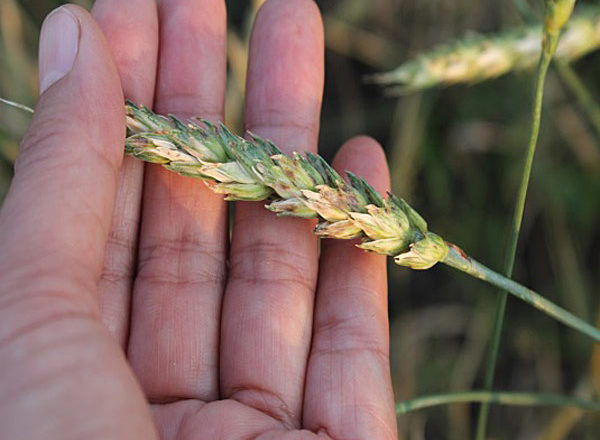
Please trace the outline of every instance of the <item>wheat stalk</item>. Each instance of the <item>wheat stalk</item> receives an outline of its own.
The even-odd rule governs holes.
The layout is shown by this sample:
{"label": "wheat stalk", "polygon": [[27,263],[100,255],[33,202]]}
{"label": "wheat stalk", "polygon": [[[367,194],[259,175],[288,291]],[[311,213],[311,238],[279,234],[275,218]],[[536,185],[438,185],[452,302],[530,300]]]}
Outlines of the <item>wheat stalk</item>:
{"label": "wheat stalk", "polygon": [[[371,76],[370,80],[385,86],[399,86],[391,90],[399,93],[429,88],[441,85],[448,85],[460,83],[475,83],[497,77],[512,71],[524,70],[534,67],[539,60],[543,30],[541,24],[521,30],[510,31],[496,36],[471,35],[466,38],[433,50],[401,65],[393,71]],[[600,48],[600,6],[582,6],[565,26],[555,56],[566,61],[573,61]]]}
{"label": "wheat stalk", "polygon": [[[543,99],[545,82],[549,66],[556,52],[560,40],[561,32],[571,16],[576,0],[545,0],[543,34],[534,90],[534,99],[532,111],[532,121],[529,142],[525,153],[521,183],[518,190],[508,243],[507,257],[505,261],[504,274],[510,278],[512,274],[516,253],[532,166],[540,130]],[[507,299],[507,290],[499,295],[496,309],[494,327],[491,341],[490,352],[486,365],[484,381],[484,388],[490,392],[493,386],[497,358],[499,351]],[[476,440],[485,440],[489,410],[489,402],[484,402],[480,407],[476,431]]]}
{"label": "wheat stalk", "polygon": [[460,249],[429,230],[426,221],[402,199],[390,194],[384,198],[363,179],[348,172],[348,183],[321,157],[312,153],[285,155],[272,142],[251,134],[248,140],[233,134],[222,124],[216,125],[204,120],[201,125],[194,121],[183,122],[172,115],[167,117],[156,114],[147,108],[127,101],[126,110],[129,133],[125,147],[127,153],[145,161],[158,164],[182,175],[202,179],[213,191],[225,195],[225,200],[267,201],[266,208],[278,215],[319,219],[315,232],[319,237],[340,239],[363,238],[357,246],[364,250],[394,257],[396,264],[420,270],[427,269],[441,262],[504,289],[552,317],[600,341],[600,331],[533,291],[495,272],[468,256]]}

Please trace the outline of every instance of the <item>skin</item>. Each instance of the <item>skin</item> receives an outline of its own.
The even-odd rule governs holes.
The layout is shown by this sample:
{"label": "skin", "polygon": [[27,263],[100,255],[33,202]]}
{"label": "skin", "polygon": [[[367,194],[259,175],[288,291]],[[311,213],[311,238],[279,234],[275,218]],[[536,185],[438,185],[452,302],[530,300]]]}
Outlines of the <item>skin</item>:
{"label": "skin", "polygon": [[[311,221],[276,218],[258,203],[237,203],[229,241],[226,204],[200,182],[122,156],[124,135],[123,96],[184,118],[199,115],[214,120],[223,120],[226,69],[226,12],[223,0],[163,0],[157,5],[146,0],[96,0],[92,14],[74,6],[67,6],[80,25],[80,49],[72,71],[42,94],[16,166],[15,178],[0,214],[0,420],[0,438],[11,439],[313,439],[397,439],[396,422],[389,368],[386,269],[385,257],[365,253],[346,241],[323,241],[320,256]],[[251,38],[246,101],[246,128],[272,140],[286,151],[316,151],[323,84],[323,30],[319,11],[311,0],[270,0],[259,10]],[[374,140],[359,136],[345,143],[335,158],[334,167],[364,176],[380,191],[386,191],[390,181],[383,152]]]}

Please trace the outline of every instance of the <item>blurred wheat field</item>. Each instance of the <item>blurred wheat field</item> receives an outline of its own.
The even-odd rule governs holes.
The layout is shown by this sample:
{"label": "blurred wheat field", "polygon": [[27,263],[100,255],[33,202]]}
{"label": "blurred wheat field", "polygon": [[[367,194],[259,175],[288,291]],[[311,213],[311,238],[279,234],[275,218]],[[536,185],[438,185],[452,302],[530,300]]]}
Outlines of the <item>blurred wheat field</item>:
{"label": "blurred wheat field", "polygon": [[[500,268],[529,126],[534,72],[527,70],[471,86],[457,85],[389,99],[378,86],[364,83],[364,76],[391,69],[438,45],[450,43],[472,31],[497,34],[539,21],[542,2],[521,0],[319,0],[326,31],[326,85],[320,141],[323,156],[330,158],[347,137],[364,132],[383,143],[389,158],[394,192],[406,198],[440,234],[462,245],[471,255],[493,268]],[[548,78],[542,128],[524,220],[514,277],[589,321],[600,320],[600,139],[577,101],[553,69]],[[396,397],[400,400],[426,394],[481,388],[497,291],[442,267],[422,273],[394,266],[389,271],[392,371]],[[559,393],[599,400],[600,396],[600,349],[582,337],[516,301],[509,301],[494,389]],[[0,96],[32,106],[37,98],[37,39],[44,16],[63,1],[54,0],[0,0]],[[575,409],[492,406],[489,439],[600,439],[600,415]],[[262,1],[227,1],[229,15],[227,124],[237,132],[241,131],[248,35],[254,13]],[[472,439],[478,405],[458,404],[409,413],[398,418],[401,439]],[[9,186],[19,142],[31,117],[19,111],[0,105],[0,200]],[[573,65],[593,97],[600,102],[600,52],[591,53]],[[92,0],[82,0],[75,3],[90,8]],[[528,2],[532,16],[521,14]]]}

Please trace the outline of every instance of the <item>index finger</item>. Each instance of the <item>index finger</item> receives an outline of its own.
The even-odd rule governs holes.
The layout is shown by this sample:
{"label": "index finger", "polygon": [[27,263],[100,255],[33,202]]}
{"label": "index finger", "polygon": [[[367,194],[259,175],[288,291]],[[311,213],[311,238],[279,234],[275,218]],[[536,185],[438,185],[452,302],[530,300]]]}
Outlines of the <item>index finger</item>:
{"label": "index finger", "polygon": [[[124,348],[128,335],[131,294],[136,258],[144,167],[143,163],[131,157],[124,157],[120,172],[113,216],[105,253],[103,271],[98,287],[98,293],[103,321]],[[117,67],[125,97],[139,103],[151,106],[153,101],[158,50],[158,20],[155,2],[144,0],[96,0],[92,12],[93,16],[103,30]]]}
{"label": "index finger", "polygon": [[[300,426],[306,362],[310,345],[314,291],[317,275],[317,241],[312,231],[314,223],[305,220],[276,217],[264,209],[264,203],[243,203],[236,206],[230,261],[230,272],[223,305],[221,348],[221,396],[232,398],[270,414],[289,426]],[[323,30],[319,10],[311,0],[269,0],[259,11],[251,37],[246,102],[246,125],[249,130],[274,142],[286,152],[316,151],[324,73],[324,57]]]}

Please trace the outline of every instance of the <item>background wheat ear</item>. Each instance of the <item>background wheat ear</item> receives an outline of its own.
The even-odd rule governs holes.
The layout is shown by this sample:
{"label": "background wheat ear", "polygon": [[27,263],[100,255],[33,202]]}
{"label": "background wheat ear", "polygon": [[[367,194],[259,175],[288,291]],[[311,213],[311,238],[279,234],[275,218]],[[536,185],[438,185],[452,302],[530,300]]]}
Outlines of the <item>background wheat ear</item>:
{"label": "background wheat ear", "polygon": [[[508,30],[495,35],[471,34],[464,38],[420,54],[416,59],[404,63],[392,71],[368,76],[367,80],[390,88],[389,93],[406,93],[438,86],[445,86],[462,83],[472,84],[492,79],[513,71],[520,71],[534,68],[538,62],[542,48],[540,44],[544,35],[542,24],[536,24],[523,29]],[[578,9],[577,14],[564,24],[559,25],[566,13],[563,9],[553,8],[553,17],[561,16],[550,21],[552,29],[565,29],[556,49],[556,56],[565,61],[574,61],[600,48],[600,5],[586,5]],[[570,11],[574,5],[570,4],[565,11]]]}

